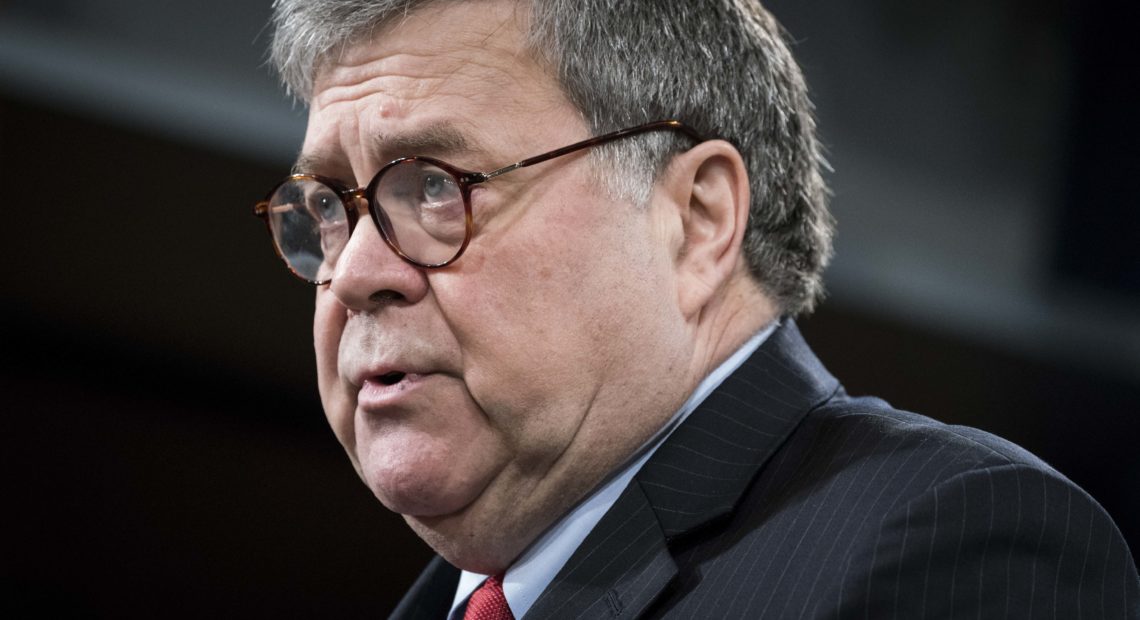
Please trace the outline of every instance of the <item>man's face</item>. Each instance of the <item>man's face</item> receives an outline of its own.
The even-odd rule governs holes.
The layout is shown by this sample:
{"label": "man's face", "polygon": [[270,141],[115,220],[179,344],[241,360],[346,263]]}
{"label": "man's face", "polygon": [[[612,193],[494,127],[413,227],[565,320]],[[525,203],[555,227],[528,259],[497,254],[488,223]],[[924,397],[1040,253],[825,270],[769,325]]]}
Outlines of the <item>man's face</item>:
{"label": "man's face", "polygon": [[[317,290],[314,332],[321,397],[330,424],[364,481],[386,506],[405,515],[417,532],[451,561],[469,569],[498,570],[658,428],[684,397],[683,387],[661,386],[659,378],[681,363],[685,326],[677,309],[672,267],[677,242],[663,210],[613,202],[595,181],[585,156],[577,154],[513,172],[473,189],[475,234],[465,254],[452,266],[428,272],[405,263],[386,246],[369,218],[363,216],[338,262],[330,284]],[[344,53],[317,76],[302,160],[305,170],[364,186],[384,163],[403,155],[430,155],[466,169],[486,171],[590,136],[587,128],[554,82],[525,49],[512,2],[439,5],[419,11]]]}

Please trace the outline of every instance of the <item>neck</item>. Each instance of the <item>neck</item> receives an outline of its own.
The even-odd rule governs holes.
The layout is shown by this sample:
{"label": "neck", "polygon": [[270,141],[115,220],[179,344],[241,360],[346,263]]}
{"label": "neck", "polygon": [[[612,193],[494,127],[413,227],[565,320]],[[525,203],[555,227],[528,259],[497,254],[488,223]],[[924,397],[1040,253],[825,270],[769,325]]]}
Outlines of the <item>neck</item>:
{"label": "neck", "polygon": [[725,293],[717,296],[697,314],[694,320],[695,326],[693,339],[692,374],[694,385],[710,373],[758,331],[779,317],[778,307],[761,290],[758,284],[746,273],[738,272],[726,285]]}

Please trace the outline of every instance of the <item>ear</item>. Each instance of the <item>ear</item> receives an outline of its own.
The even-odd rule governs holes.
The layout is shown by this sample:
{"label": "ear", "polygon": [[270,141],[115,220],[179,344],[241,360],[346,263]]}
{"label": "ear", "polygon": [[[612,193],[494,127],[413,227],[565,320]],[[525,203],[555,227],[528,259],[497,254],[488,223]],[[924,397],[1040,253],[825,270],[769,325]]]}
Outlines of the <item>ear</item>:
{"label": "ear", "polygon": [[684,238],[674,256],[679,307],[686,318],[697,316],[730,282],[743,263],[742,242],[749,212],[750,194],[747,171],[741,155],[734,146],[722,139],[702,143],[675,158],[666,175],[668,197],[677,209]]}

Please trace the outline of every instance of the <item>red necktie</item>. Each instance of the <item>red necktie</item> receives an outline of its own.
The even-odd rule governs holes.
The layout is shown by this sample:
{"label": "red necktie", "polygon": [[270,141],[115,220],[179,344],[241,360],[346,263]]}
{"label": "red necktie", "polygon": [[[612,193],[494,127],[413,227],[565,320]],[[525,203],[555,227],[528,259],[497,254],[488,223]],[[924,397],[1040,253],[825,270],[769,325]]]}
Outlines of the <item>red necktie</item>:
{"label": "red necktie", "polygon": [[495,575],[487,578],[483,585],[470,595],[463,620],[514,620],[514,617],[507,603],[502,587],[502,575]]}

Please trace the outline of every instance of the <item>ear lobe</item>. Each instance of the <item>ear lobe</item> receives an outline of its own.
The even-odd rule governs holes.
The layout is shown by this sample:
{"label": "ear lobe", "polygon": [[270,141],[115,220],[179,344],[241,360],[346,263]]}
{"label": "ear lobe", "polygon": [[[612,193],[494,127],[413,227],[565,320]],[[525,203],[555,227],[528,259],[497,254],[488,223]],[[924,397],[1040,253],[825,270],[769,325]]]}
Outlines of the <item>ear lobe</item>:
{"label": "ear lobe", "polygon": [[741,154],[729,143],[718,139],[702,143],[679,157],[676,197],[688,199],[683,218],[684,242],[676,260],[679,305],[685,317],[694,317],[713,300],[716,293],[728,284],[742,262],[742,241],[749,213],[750,195],[747,172]]}

